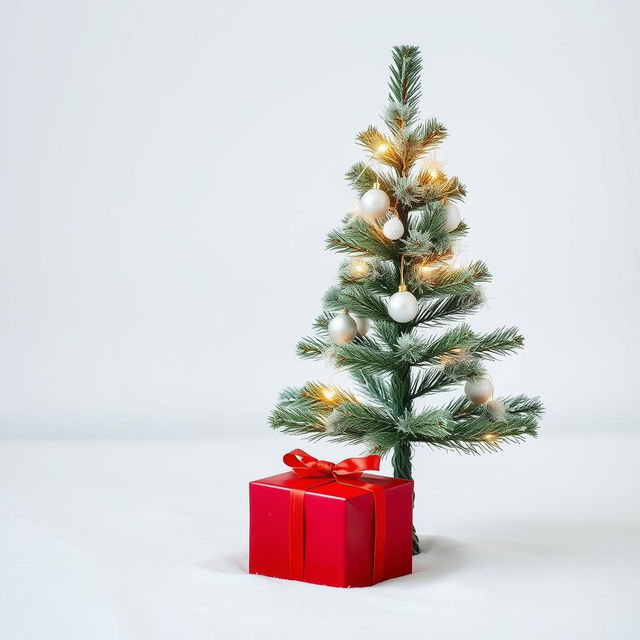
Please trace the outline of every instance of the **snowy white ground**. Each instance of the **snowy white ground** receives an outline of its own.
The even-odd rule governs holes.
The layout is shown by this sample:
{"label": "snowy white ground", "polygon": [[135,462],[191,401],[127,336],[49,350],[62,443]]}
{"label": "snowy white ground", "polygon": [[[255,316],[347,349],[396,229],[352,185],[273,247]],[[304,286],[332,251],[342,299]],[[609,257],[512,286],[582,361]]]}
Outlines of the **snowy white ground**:
{"label": "snowy white ground", "polygon": [[[420,450],[416,456],[416,522],[425,551],[414,560],[414,574],[365,589],[335,589],[247,575],[247,481],[281,471],[280,455],[301,442],[273,433],[261,439],[122,442],[40,442],[6,441],[0,444],[0,636],[3,640],[52,639],[76,640],[287,638],[415,638],[568,639],[640,639],[640,469],[637,461],[640,437],[543,437],[526,445],[510,446],[501,454],[474,458]],[[323,458],[338,460],[359,450],[305,443],[302,447]]]}

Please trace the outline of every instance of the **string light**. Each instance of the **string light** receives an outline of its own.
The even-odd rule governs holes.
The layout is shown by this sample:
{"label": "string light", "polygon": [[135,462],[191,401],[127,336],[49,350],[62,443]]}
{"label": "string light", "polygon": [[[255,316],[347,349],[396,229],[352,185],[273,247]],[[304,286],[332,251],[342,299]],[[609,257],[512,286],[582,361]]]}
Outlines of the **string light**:
{"label": "string light", "polygon": [[428,262],[422,262],[416,266],[414,270],[417,276],[421,279],[426,281],[429,280],[434,273],[438,268],[437,266],[432,263]]}
{"label": "string light", "polygon": [[322,391],[322,396],[323,394],[324,399],[330,402],[334,400],[336,393],[335,389],[331,387],[324,387]]}
{"label": "string light", "polygon": [[359,404],[361,403],[360,399],[354,396],[353,394],[340,391],[334,387],[327,385],[328,386],[323,386],[320,392],[321,399],[335,406],[337,406],[345,402],[349,402]]}
{"label": "string light", "polygon": [[362,278],[368,275],[371,271],[371,266],[370,262],[362,258],[356,258],[351,260],[350,265],[350,269],[351,273],[354,278]]}
{"label": "string light", "polygon": [[381,143],[376,149],[376,153],[381,154],[385,153],[389,148],[389,145],[385,143]]}
{"label": "string light", "polygon": [[418,264],[414,268],[414,273],[417,278],[427,282],[439,273],[448,274],[453,277],[455,272],[460,271],[465,267],[460,263],[458,254],[450,250],[441,254],[434,259],[426,260]]}
{"label": "string light", "polygon": [[488,442],[494,442],[498,439],[498,435],[494,433],[488,433],[483,436],[484,440]]}
{"label": "string light", "polygon": [[428,155],[425,159],[422,166],[423,169],[427,174],[430,179],[435,180],[440,178],[444,178],[444,163],[439,160],[434,152]]}
{"label": "string light", "polygon": [[438,357],[438,361],[443,365],[451,365],[459,363],[469,359],[470,357],[470,353],[468,349],[462,348],[453,348]]}

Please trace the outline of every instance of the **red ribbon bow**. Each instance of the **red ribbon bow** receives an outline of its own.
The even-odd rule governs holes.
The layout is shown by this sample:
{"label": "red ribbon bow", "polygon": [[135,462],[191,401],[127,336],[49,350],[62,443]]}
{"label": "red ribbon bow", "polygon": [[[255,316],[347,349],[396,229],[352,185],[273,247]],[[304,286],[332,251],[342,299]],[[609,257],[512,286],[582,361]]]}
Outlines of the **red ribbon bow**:
{"label": "red ribbon bow", "polygon": [[373,455],[357,458],[348,458],[338,463],[334,463],[327,461],[319,460],[300,449],[296,449],[283,456],[283,462],[292,468],[295,473],[300,477],[357,477],[361,476],[363,471],[370,470],[379,470],[380,462],[380,455]]}
{"label": "red ribbon bow", "polygon": [[[365,470],[379,470],[380,455],[373,455],[357,458],[349,458],[335,464],[328,461],[319,460],[300,449],[295,449],[283,456],[284,463],[292,468],[293,472],[301,478],[322,478],[319,482],[307,488],[308,489],[335,482],[356,487],[370,492],[373,496],[375,520],[374,528],[373,565],[372,580],[374,584],[384,579],[384,563],[386,531],[386,504],[384,492],[378,485],[358,479]],[[303,581],[304,571],[304,499],[305,489],[293,488],[291,492],[290,515],[289,549],[291,578]]]}

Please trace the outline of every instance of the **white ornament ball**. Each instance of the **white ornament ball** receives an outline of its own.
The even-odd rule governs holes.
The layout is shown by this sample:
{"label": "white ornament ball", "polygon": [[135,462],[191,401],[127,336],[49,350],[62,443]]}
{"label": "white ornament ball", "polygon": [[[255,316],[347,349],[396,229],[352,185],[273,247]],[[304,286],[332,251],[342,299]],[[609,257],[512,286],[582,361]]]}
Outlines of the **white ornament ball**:
{"label": "white ornament ball", "polygon": [[494,389],[492,381],[489,378],[483,377],[467,381],[465,385],[465,394],[468,399],[475,404],[481,405],[492,399],[494,393]]}
{"label": "white ornament ball", "polygon": [[449,201],[446,205],[446,218],[444,226],[444,232],[450,232],[456,229],[459,225],[461,221],[461,215],[458,207],[454,204]]}
{"label": "white ornament ball", "polygon": [[410,291],[399,291],[391,296],[388,302],[388,312],[391,318],[397,322],[403,323],[412,321],[418,315],[418,302],[415,296]]}
{"label": "white ornament ball", "polygon": [[328,330],[332,340],[337,343],[343,343],[352,341],[357,336],[357,325],[355,320],[347,313],[342,313],[332,318],[328,325]]}
{"label": "white ornament ball", "polygon": [[361,198],[360,203],[364,217],[370,220],[375,220],[380,218],[387,214],[390,206],[390,201],[388,195],[381,189],[374,188],[365,192]]}
{"label": "white ornament ball", "polygon": [[368,318],[356,316],[352,316],[356,323],[357,327],[357,332],[362,336],[366,335],[370,327],[370,323]]}
{"label": "white ornament ball", "polygon": [[402,237],[404,233],[404,226],[398,217],[394,217],[385,222],[382,230],[385,237],[391,240],[396,240]]}

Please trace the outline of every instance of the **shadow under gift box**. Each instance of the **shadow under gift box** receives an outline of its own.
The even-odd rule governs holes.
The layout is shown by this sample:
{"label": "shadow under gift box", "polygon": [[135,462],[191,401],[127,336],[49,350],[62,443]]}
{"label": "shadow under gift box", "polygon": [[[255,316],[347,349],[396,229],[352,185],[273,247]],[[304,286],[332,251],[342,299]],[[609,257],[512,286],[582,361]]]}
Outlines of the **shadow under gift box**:
{"label": "shadow under gift box", "polygon": [[[412,509],[413,481],[368,474],[363,474],[354,482],[329,481],[319,486],[318,478],[300,478],[293,471],[250,482],[250,543],[249,572],[277,578],[296,579],[311,583],[342,587],[360,587],[412,573]],[[375,517],[381,518],[382,534],[377,542],[381,569],[374,579]],[[376,509],[373,491],[356,486],[358,482],[376,486],[383,495],[384,509]],[[304,491],[303,507],[299,510],[292,508],[295,489]],[[296,571],[295,544],[301,555],[301,565]],[[293,541],[297,529],[301,534],[301,540]],[[291,522],[296,518],[302,518],[302,522]]]}

